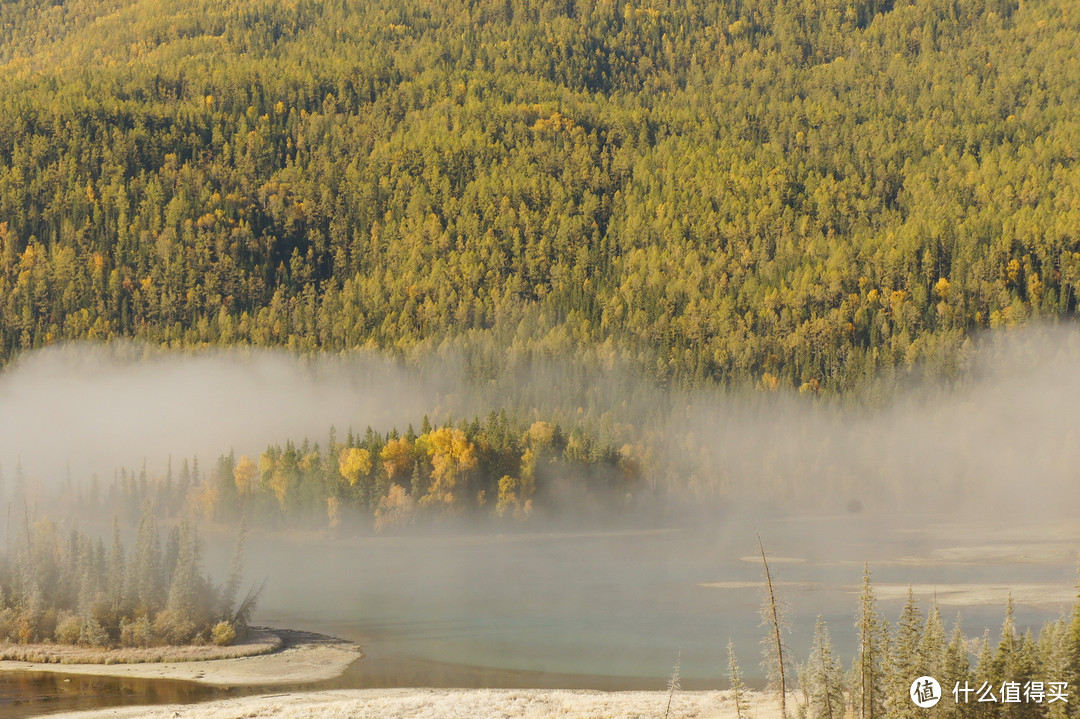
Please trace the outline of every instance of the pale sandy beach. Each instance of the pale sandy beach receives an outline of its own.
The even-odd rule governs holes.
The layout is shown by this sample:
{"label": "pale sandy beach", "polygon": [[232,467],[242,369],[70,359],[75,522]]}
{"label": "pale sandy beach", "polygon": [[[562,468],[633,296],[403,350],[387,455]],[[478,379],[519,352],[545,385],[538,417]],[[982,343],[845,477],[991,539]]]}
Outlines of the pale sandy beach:
{"label": "pale sandy beach", "polygon": [[[134,719],[138,718],[199,719],[352,719],[540,719],[555,717],[574,719],[639,719],[664,717],[668,702],[668,692],[617,692],[550,690],[365,689],[302,692],[232,699],[195,704],[112,708],[52,715],[56,719]],[[671,702],[671,719],[734,719],[736,713],[732,693],[725,691],[676,692]],[[774,719],[780,715],[775,699],[753,692],[746,692],[749,705],[743,715],[757,719]]]}
{"label": "pale sandy beach", "polygon": [[[128,719],[161,717],[171,719],[311,719],[318,718],[413,719],[538,719],[556,717],[588,719],[624,719],[665,716],[670,696],[666,691],[609,691],[529,689],[346,689],[274,692],[272,686],[318,681],[337,677],[362,654],[357,644],[316,634],[278,630],[285,648],[270,654],[231,659],[161,663],[123,664],[48,664],[6,661],[0,663],[0,671],[30,671],[186,680],[217,686],[257,685],[270,687],[265,694],[186,704],[111,707],[51,715],[59,719]],[[671,699],[671,718],[733,719],[736,715],[733,697],[728,691],[679,691]],[[774,698],[755,692],[745,692],[744,716],[759,719],[773,719],[780,714]]]}

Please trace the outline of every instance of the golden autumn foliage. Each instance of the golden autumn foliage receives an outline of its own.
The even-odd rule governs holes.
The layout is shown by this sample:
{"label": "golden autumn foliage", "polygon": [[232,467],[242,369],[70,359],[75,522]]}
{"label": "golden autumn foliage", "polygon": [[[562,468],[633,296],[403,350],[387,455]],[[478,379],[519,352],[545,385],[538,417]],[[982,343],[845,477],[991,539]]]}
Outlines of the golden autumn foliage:
{"label": "golden autumn foliage", "polygon": [[405,438],[389,439],[378,454],[388,478],[392,481],[404,476],[413,463],[413,444]]}
{"label": "golden autumn foliage", "polygon": [[537,421],[532,424],[527,431],[525,436],[527,445],[532,449],[537,452],[550,445],[554,438],[555,432],[555,428],[551,423],[544,421]]}
{"label": "golden autumn foliage", "polygon": [[220,492],[217,486],[209,483],[205,483],[194,492],[193,496],[193,503],[197,511],[207,520],[214,520],[220,496]]}
{"label": "golden autumn foliage", "polygon": [[337,496],[331,496],[327,498],[327,506],[328,526],[332,529],[339,526],[341,518],[341,503]]}
{"label": "golden autumn foliage", "polygon": [[507,510],[516,507],[518,504],[517,488],[518,480],[511,476],[505,475],[498,481],[498,493],[496,507],[496,511],[499,516],[503,516]]}
{"label": "golden autumn foliage", "polygon": [[[555,422],[511,419],[504,413],[490,413],[485,422],[476,419],[434,427],[426,417],[420,434],[392,430],[383,435],[369,429],[361,438],[351,431],[343,444],[333,430],[326,442],[301,441],[269,446],[258,456],[223,454],[209,474],[201,474],[196,463],[185,461],[178,477],[171,469],[160,494],[171,515],[199,515],[220,523],[241,518],[268,520],[273,526],[322,527],[359,526],[374,519],[381,532],[405,526],[415,517],[474,511],[478,516],[523,520],[558,503],[556,493],[546,493],[545,488],[572,476],[578,492],[598,498],[613,490],[612,478],[623,477],[626,483],[635,482],[647,469],[647,445],[612,444],[579,426],[566,433]],[[118,499],[142,484],[122,472],[116,485],[107,494]],[[619,483],[620,501],[627,495],[625,483]]]}
{"label": "golden autumn foliage", "polygon": [[421,504],[436,504],[453,505],[456,491],[461,474],[477,466],[474,446],[460,429],[443,427],[424,435],[420,438],[427,449],[432,466],[432,482],[428,489],[428,493],[421,499]]}
{"label": "golden autumn foliage", "polygon": [[375,513],[375,529],[380,532],[390,528],[402,526],[413,520],[416,508],[412,497],[401,485],[393,484],[390,488],[386,496],[381,499]]}
{"label": "golden autumn foliage", "polygon": [[633,479],[640,476],[646,471],[652,456],[651,449],[640,443],[626,443],[619,449],[619,466],[624,478]]}
{"label": "golden autumn foliage", "polygon": [[254,491],[256,487],[255,483],[258,475],[258,469],[255,463],[244,454],[238,461],[233,471],[233,475],[236,488],[239,495],[244,496]]}
{"label": "golden autumn foliage", "polygon": [[339,472],[350,486],[354,486],[361,475],[367,475],[370,471],[372,466],[370,452],[361,448],[345,448],[341,453],[339,460]]}

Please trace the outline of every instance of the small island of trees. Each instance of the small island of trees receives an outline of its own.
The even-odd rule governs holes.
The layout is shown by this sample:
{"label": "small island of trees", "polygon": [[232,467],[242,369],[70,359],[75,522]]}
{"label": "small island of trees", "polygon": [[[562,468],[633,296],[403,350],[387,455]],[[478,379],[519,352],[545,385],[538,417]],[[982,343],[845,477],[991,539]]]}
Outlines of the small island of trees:
{"label": "small island of trees", "polygon": [[114,522],[111,546],[73,529],[65,538],[54,521],[48,519],[26,520],[19,535],[11,538],[7,552],[0,554],[0,643],[19,645],[55,644],[99,648],[145,648],[194,644],[226,646],[245,636],[259,591],[250,591],[239,603],[244,529],[240,534],[228,578],[220,587],[203,574],[201,541],[193,524],[182,518],[169,532],[163,546],[153,504],[146,502],[132,544],[122,543],[119,523]]}

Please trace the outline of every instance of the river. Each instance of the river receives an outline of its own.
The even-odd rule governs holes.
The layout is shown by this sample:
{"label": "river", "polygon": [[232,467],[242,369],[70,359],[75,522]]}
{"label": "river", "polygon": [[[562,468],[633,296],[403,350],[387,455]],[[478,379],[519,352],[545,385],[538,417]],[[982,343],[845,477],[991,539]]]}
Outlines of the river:
{"label": "river", "polygon": [[[760,648],[761,563],[753,524],[738,517],[695,527],[576,529],[537,533],[462,533],[391,538],[376,537],[321,539],[298,537],[252,540],[247,567],[249,578],[270,578],[258,612],[258,623],[321,632],[362,642],[366,656],[328,686],[554,687],[614,689],[662,689],[678,654],[684,689],[725,687],[728,640],[734,641],[741,667],[751,683],[761,685]],[[1018,626],[1035,629],[1072,605],[1077,539],[1071,524],[1000,527],[971,521],[960,526],[944,517],[905,522],[858,515],[756,522],[769,555],[778,594],[788,609],[788,644],[797,661],[805,660],[817,615],[825,618],[846,667],[854,651],[854,613],[864,562],[869,562],[882,613],[892,622],[899,613],[907,584],[915,585],[924,611],[936,595],[949,628],[959,610],[969,637],[1000,627],[1008,591],[1014,593]],[[0,717],[26,716],[28,706],[43,712],[87,706],[202,700],[222,695],[217,691],[176,682],[55,678],[45,674],[16,678],[0,672]],[[15,694],[34,703],[14,705]]]}

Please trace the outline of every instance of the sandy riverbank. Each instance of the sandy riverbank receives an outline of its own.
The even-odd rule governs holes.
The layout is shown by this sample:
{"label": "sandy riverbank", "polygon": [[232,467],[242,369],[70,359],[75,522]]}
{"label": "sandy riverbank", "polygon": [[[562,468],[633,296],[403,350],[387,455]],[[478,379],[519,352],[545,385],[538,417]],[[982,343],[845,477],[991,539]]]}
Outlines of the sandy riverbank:
{"label": "sandy riverbank", "polygon": [[288,630],[268,630],[281,639],[281,648],[270,653],[234,658],[171,662],[121,663],[45,663],[22,661],[0,661],[0,671],[26,671],[143,678],[188,680],[216,686],[258,685],[262,686],[287,685],[320,681],[340,676],[350,664],[361,656],[360,646],[355,643],[322,635]]}
{"label": "sandy riverbank", "polygon": [[[556,690],[369,689],[365,690],[328,690],[231,699],[188,705],[113,708],[54,715],[52,719],[291,719],[445,719],[467,717],[471,719],[544,719],[555,717],[566,719],[620,719],[664,717],[668,699],[667,692],[611,692]],[[670,717],[674,718],[733,719],[737,715],[730,691],[678,692],[672,700]],[[745,715],[757,719],[779,719],[779,709],[774,699],[755,692],[748,692],[749,708]]]}

